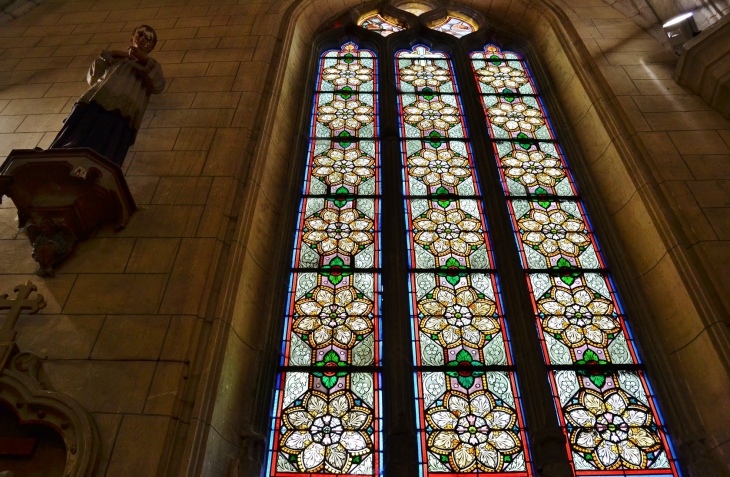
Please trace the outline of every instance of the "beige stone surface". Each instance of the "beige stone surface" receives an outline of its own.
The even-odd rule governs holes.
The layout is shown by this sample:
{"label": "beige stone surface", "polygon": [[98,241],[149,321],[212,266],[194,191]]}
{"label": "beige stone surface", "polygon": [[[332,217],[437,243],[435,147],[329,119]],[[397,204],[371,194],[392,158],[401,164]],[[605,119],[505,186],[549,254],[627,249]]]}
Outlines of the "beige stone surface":
{"label": "beige stone surface", "polygon": [[65,313],[89,313],[93,314],[104,313],[153,313],[157,312],[167,277],[162,274],[82,274],[77,278],[64,309]]}
{"label": "beige stone surface", "polygon": [[125,270],[128,273],[138,273],[142,272],[155,273],[169,273],[172,268],[180,241],[178,238],[139,238],[136,241]]}
{"label": "beige stone surface", "polygon": [[70,259],[61,264],[57,269],[60,273],[120,273],[124,271],[135,244],[135,239],[127,238],[110,237],[80,242],[75,248]]}
{"label": "beige stone surface", "polygon": [[0,117],[0,133],[10,133],[14,132],[17,128],[23,121],[25,117],[23,116],[6,116],[4,117]]}
{"label": "beige stone surface", "polygon": [[173,148],[175,150],[202,150],[206,151],[210,148],[216,132],[216,128],[181,128],[181,132],[176,141]]}
{"label": "beige stone surface", "polygon": [[21,316],[16,327],[18,334],[18,345],[22,350],[31,352],[48,359],[88,359],[96,341],[104,321],[104,315],[48,315],[39,314],[31,316]]}
{"label": "beige stone surface", "polygon": [[175,205],[149,205],[151,206],[140,207],[136,213],[132,216],[128,225],[123,231],[117,233],[111,228],[100,229],[99,236],[145,237],[149,238],[160,237],[191,237],[195,235],[203,208],[202,206]]}
{"label": "beige stone surface", "polygon": [[122,362],[91,360],[49,360],[44,363],[47,385],[52,389],[70,396],[79,402],[90,412],[121,413],[142,413],[147,393],[155,369],[155,362],[135,361]]}
{"label": "beige stone surface", "polygon": [[206,205],[207,198],[211,187],[212,181],[212,177],[162,177],[155,192],[152,203],[157,204]]}
{"label": "beige stone surface", "polygon": [[[166,435],[167,429],[170,424],[170,418],[162,416],[147,416],[130,414],[123,417],[122,421],[109,463],[107,471],[105,475],[111,477],[127,477],[131,475],[142,477],[153,477],[157,475],[157,470]],[[137,452],[139,448],[146,449],[144,453]]]}
{"label": "beige stone surface", "polygon": [[204,312],[200,309],[201,303],[205,299],[207,288],[206,284],[211,278],[210,268],[220,248],[220,244],[213,239],[207,238],[184,238],[181,243],[174,266],[169,279],[160,312],[175,314],[195,314]]}
{"label": "beige stone surface", "polygon": [[31,249],[27,241],[16,240],[3,241],[3,252],[0,256],[0,269],[7,273],[32,274],[35,270],[37,265],[30,255]]}
{"label": "beige stone surface", "polygon": [[120,414],[93,413],[93,417],[99,431],[101,443],[101,454],[99,460],[99,464],[98,475],[105,475],[110,458],[123,416]]}
{"label": "beige stone surface", "polygon": [[127,176],[126,179],[131,193],[135,200],[137,207],[146,205],[150,203],[153,196],[159,180],[159,176]]}
{"label": "beige stone surface", "polygon": [[128,173],[130,176],[139,175],[147,176],[168,175],[180,175],[187,176],[200,174],[206,157],[205,151],[199,151],[195,150],[187,151],[173,151],[136,152],[130,162]]}
{"label": "beige stone surface", "polygon": [[194,316],[172,316],[171,320],[160,356],[160,360],[173,361],[190,361],[189,350],[190,344],[196,330],[200,325],[200,319]]}
{"label": "beige stone surface", "polygon": [[171,415],[176,404],[178,392],[183,380],[183,376],[187,377],[186,373],[187,367],[184,363],[176,362],[159,362],[157,366],[145,405],[144,410],[144,414],[167,415]]}
{"label": "beige stone surface", "polygon": [[105,320],[97,339],[91,355],[91,359],[106,360],[158,360],[168,328],[170,320],[169,316],[161,315],[108,315]]}
{"label": "beige stone surface", "polygon": [[[53,279],[42,279],[29,272],[26,274],[4,274],[0,275],[0,290],[3,290],[2,294],[9,293],[13,293],[15,286],[22,284],[29,280],[38,288],[37,292],[43,295],[46,305],[39,313],[45,315],[52,315],[60,313],[68,298],[70,292],[75,282],[77,276],[73,274],[67,274],[59,275]],[[30,248],[27,249],[28,253],[30,253]]]}
{"label": "beige stone surface", "polygon": [[139,131],[135,143],[130,150],[137,151],[167,151],[172,149],[180,133],[180,128],[159,128],[151,129],[147,128]]}
{"label": "beige stone surface", "polygon": [[[0,208],[0,239],[4,240],[9,239],[15,239],[20,235],[21,231],[18,227],[18,220],[16,210],[9,208]],[[25,238],[24,236],[20,238]]]}

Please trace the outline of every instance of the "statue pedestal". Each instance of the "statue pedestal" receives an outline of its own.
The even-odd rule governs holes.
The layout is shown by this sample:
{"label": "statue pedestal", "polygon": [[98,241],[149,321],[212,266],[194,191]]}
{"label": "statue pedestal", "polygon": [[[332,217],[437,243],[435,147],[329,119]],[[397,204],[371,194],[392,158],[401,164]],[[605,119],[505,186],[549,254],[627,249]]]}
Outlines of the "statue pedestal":
{"label": "statue pedestal", "polygon": [[18,210],[19,227],[25,227],[30,241],[33,246],[33,257],[39,264],[36,274],[53,276],[53,265],[70,254],[76,241],[86,239],[102,222],[113,221],[120,230],[126,225],[136,206],[120,167],[88,148],[70,148],[45,150],[13,150],[0,168],[0,201],[3,194],[11,198]]}

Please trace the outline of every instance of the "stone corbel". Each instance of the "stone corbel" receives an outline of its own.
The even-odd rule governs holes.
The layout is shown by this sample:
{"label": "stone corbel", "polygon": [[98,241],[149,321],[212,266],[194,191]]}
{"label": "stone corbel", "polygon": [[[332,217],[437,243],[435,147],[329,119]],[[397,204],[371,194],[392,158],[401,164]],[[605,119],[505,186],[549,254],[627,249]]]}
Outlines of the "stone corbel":
{"label": "stone corbel", "polygon": [[137,209],[120,167],[88,148],[45,150],[13,150],[0,168],[0,198],[5,195],[11,198],[18,210],[19,227],[25,228],[33,248],[32,256],[38,264],[37,274],[41,276],[54,276],[53,265],[62,260],[72,252],[76,242],[87,238],[102,223],[112,221],[119,230],[128,224],[130,215]]}
{"label": "stone corbel", "polygon": [[725,16],[682,46],[680,59],[675,69],[674,78],[677,83],[688,88],[701,97],[707,104],[725,117],[730,119],[730,16]]}

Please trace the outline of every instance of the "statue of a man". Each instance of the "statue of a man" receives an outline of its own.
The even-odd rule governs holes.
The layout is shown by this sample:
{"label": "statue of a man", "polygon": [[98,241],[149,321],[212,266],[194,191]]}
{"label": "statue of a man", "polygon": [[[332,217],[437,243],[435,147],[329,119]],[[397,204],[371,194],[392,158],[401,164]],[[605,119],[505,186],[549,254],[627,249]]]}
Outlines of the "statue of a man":
{"label": "statue of a man", "polygon": [[134,142],[151,94],[159,94],[165,88],[165,81],[160,64],[148,55],[154,48],[157,42],[157,36],[153,28],[143,25],[134,30],[130,46],[127,51],[103,51],[90,67],[86,79],[91,87],[78,99],[50,148],[89,147],[121,167],[129,148]]}

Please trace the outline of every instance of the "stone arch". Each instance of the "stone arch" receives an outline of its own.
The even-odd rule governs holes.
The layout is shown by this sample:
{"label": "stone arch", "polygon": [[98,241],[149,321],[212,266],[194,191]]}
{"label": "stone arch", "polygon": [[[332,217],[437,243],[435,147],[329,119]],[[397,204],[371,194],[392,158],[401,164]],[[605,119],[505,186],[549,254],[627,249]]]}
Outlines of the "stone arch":
{"label": "stone arch", "polygon": [[91,477],[96,475],[100,452],[100,443],[98,431],[91,415],[77,402],[68,396],[45,389],[45,385],[38,377],[40,370],[40,359],[31,353],[19,353],[12,358],[8,367],[0,372],[0,402],[14,410],[21,424],[40,424],[48,426],[57,432],[63,440],[66,448],[66,462],[63,476],[69,477]]}
{"label": "stone arch", "polygon": [[[635,137],[633,128],[562,6],[554,0],[516,0],[496,3],[490,0],[454,1],[453,5],[479,11],[490,24],[507,26],[527,42],[543,84],[559,107],[552,106],[550,111],[560,111],[559,123],[571,133],[562,135],[571,154],[583,189],[589,191],[589,203],[604,243],[609,243],[611,263],[615,264],[631,311],[642,348],[683,464],[702,473],[703,460],[715,451],[714,460],[727,463],[730,458],[721,454],[718,446],[729,438],[730,417],[716,414],[716,404],[730,399],[730,334],[726,327],[711,325],[728,321],[728,311],[719,290],[709,276],[649,169],[651,153]],[[239,200],[249,208],[232,236],[233,243],[226,288],[215,314],[222,318],[212,327],[208,347],[200,352],[199,370],[208,370],[196,398],[197,419],[187,437],[174,445],[191,459],[186,475],[199,475],[202,469],[226,469],[229,460],[237,457],[255,467],[265,444],[271,381],[277,359],[280,300],[285,286],[281,264],[288,259],[289,219],[293,213],[299,156],[292,151],[307,111],[300,91],[314,63],[310,60],[315,38],[320,29],[362,2],[343,0],[327,2],[282,0],[271,5],[272,16],[285,11],[253,131],[256,141],[245,178],[247,186]],[[255,363],[243,369],[242,363]]]}

